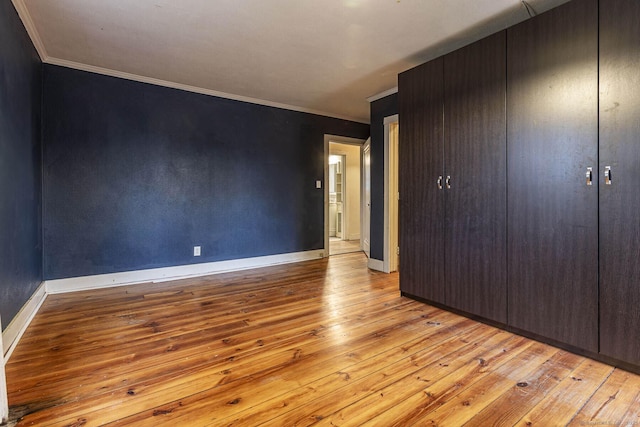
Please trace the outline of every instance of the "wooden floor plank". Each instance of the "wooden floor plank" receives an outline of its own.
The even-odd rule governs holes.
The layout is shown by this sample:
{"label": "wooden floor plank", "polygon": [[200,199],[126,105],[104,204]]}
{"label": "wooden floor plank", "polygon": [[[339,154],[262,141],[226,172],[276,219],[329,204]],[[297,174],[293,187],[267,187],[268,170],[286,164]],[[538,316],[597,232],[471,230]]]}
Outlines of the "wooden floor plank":
{"label": "wooden floor plank", "polygon": [[360,351],[355,354],[359,360],[356,364],[345,367],[317,380],[262,402],[242,412],[233,414],[220,422],[229,425],[256,425],[267,420],[274,420],[293,410],[316,419],[327,410],[326,394],[340,395],[340,405],[357,400],[358,392],[367,388],[366,383],[380,386],[384,382],[390,382],[390,377],[384,373],[391,370],[394,375],[401,375],[403,370],[416,370],[416,361],[424,354],[429,354],[435,358],[442,354],[459,350],[469,344],[468,340],[474,336],[479,339],[489,336],[492,331],[478,332],[479,325],[470,325],[468,320],[439,330],[432,335],[428,334],[414,340],[395,347],[378,354]]}
{"label": "wooden floor plank", "polygon": [[[246,361],[250,364],[266,356],[267,352],[280,351],[285,352],[293,346],[300,346],[323,338],[330,339],[336,334],[335,327],[314,328],[302,322],[298,327],[299,331],[290,336],[277,330],[260,342],[252,337],[244,341],[238,335],[232,341],[212,343],[210,350],[206,347],[209,342],[205,341],[204,346],[198,346],[186,355],[179,356],[179,352],[168,352],[159,357],[150,356],[148,360],[141,358],[137,361],[137,370],[127,366],[119,367],[117,372],[110,372],[111,366],[105,362],[103,369],[96,369],[95,363],[88,362],[92,369],[82,379],[81,384],[85,384],[101,394],[120,392],[124,393],[139,386],[146,381],[154,380],[159,381],[166,377],[180,377],[180,371],[198,372],[204,367],[210,370],[231,371],[229,367],[233,366],[235,371]],[[386,316],[383,310],[379,310],[379,315],[370,319],[364,317],[360,327],[351,329],[354,336],[367,335],[372,327],[400,327],[395,318],[391,317],[399,313],[395,310]],[[76,387],[72,387],[73,395],[82,392]],[[70,385],[78,378],[67,376]],[[84,397],[89,397],[95,393],[87,392]],[[311,351],[313,347],[307,346],[305,351]],[[318,342],[317,347],[323,347],[322,342]],[[283,357],[287,360],[289,356],[285,353]],[[63,385],[64,380],[58,382]],[[388,315],[391,319],[387,322]]]}
{"label": "wooden floor plank", "polygon": [[586,359],[581,363],[555,388],[515,425],[520,426],[544,426],[567,425],[575,416],[596,391],[606,380],[615,368],[592,360]]}
{"label": "wooden floor plank", "polygon": [[[101,388],[100,392],[117,393],[124,399],[133,400],[127,393],[131,390],[135,392],[136,399],[151,408],[155,405],[165,404],[167,396],[179,395],[182,391],[188,396],[194,392],[188,390],[206,390],[213,386],[222,386],[246,377],[249,382],[261,377],[261,370],[278,371],[285,368],[291,370],[294,362],[298,364],[311,360],[316,361],[320,358],[334,358],[341,353],[330,343],[335,342],[341,332],[335,328],[330,328],[318,334],[307,334],[302,338],[275,346],[263,346],[257,349],[259,354],[244,355],[232,349],[231,356],[220,357],[220,363],[209,364],[185,376],[169,377],[160,371],[154,376],[147,375],[144,381],[127,381],[127,387]],[[422,322],[422,314],[414,310],[406,322],[398,322],[398,316],[402,316],[402,312],[394,311],[395,316],[387,319],[382,315],[376,317],[374,321],[365,323],[351,329],[352,333],[349,348],[342,350],[350,352],[360,347],[359,341],[366,343],[371,342],[369,334],[391,335],[395,332],[402,335],[415,327],[411,324]],[[114,414],[107,408],[105,415],[94,414],[98,425],[106,422]],[[93,395],[93,399],[86,398],[90,407],[99,408],[103,393]],[[128,409],[121,405],[126,401],[121,401],[118,414],[125,414]],[[425,313],[429,313],[429,308],[425,306]],[[46,418],[46,412],[40,415]],[[150,369],[143,370],[147,374]],[[382,338],[380,343],[385,344]],[[407,338],[402,338],[403,343]],[[443,317],[448,315],[442,313]]]}
{"label": "wooden floor plank", "polygon": [[[88,349],[82,355],[95,361],[91,365],[67,366],[66,376],[70,378],[76,378],[74,370],[80,371],[90,367],[92,372],[96,371],[109,360],[116,360],[123,357],[128,363],[129,367],[134,366],[136,362],[144,359],[145,345],[151,344],[151,351],[161,348],[172,349],[169,353],[162,356],[170,362],[177,357],[183,356],[188,357],[193,355],[182,353],[192,345],[203,345],[210,351],[220,350],[227,353],[230,345],[245,345],[253,348],[262,336],[262,346],[271,341],[282,341],[289,336],[296,336],[300,334],[308,334],[319,328],[306,326],[321,320],[330,325],[341,322],[352,322],[357,316],[362,320],[369,318],[373,319],[381,318],[387,310],[392,316],[398,308],[397,303],[407,305],[409,301],[396,299],[396,302],[389,303],[385,300],[375,300],[378,306],[367,306],[362,309],[371,308],[373,312],[354,316],[346,314],[343,309],[337,309],[329,316],[320,309],[313,312],[298,311],[283,318],[277,314],[272,316],[268,322],[262,322],[257,319],[249,318],[251,325],[239,321],[235,322],[236,328],[226,322],[213,328],[201,329],[197,321],[193,333],[181,333],[171,337],[156,332],[152,334],[147,331],[148,340],[137,342],[127,341],[125,345],[112,349],[106,354],[105,348]],[[13,365],[22,368],[29,367],[34,381],[40,381],[41,377],[37,376],[37,369],[28,362],[18,359],[20,364]],[[47,363],[43,375],[47,376],[52,364]],[[162,361],[162,357],[154,359],[155,366]],[[141,344],[135,351],[130,348],[135,344]],[[72,349],[68,349],[66,355],[74,354]],[[243,350],[236,347],[233,351],[237,353]],[[61,351],[57,348],[51,355],[57,354]],[[94,357],[98,355],[108,356],[101,359]],[[305,318],[309,323],[300,322],[301,318]],[[135,355],[135,360],[130,360],[133,351]],[[32,364],[38,364],[42,361],[35,360]],[[158,337],[164,339],[160,342],[156,342]],[[64,364],[66,360],[62,359],[60,363]],[[194,352],[200,352],[197,347]],[[287,332],[281,336],[280,332]],[[325,329],[324,325],[320,329]],[[218,346],[213,345],[217,342]]]}
{"label": "wooden floor plank", "polygon": [[615,426],[640,425],[640,380],[639,376],[622,370],[616,369],[596,392],[571,422],[569,426],[608,425]]}
{"label": "wooden floor plank", "polygon": [[405,399],[405,411],[394,410],[397,414],[393,416],[392,411],[388,411],[367,424],[374,425],[382,420],[386,424],[392,426],[417,425],[421,424],[440,425],[446,424],[462,426],[495,400],[544,363],[559,352],[556,348],[536,343],[523,351],[512,354],[510,358],[503,363],[495,366],[488,364],[480,369],[475,377],[463,383],[464,387],[448,388],[443,392],[440,386],[442,382],[434,386],[429,387],[422,393],[416,394],[417,399]]}
{"label": "wooden floor plank", "polygon": [[[490,404],[473,416],[469,421],[465,423],[465,427],[506,426],[511,426],[517,423],[527,412],[530,408],[536,405],[554,388],[571,373],[575,366],[582,362],[585,358],[565,351],[559,351],[552,357],[548,359],[531,372],[522,376],[511,383],[509,388]],[[492,388],[491,392],[495,394],[496,390]],[[462,392],[460,396],[466,396]]]}
{"label": "wooden floor plank", "polygon": [[638,422],[640,377],[400,296],[397,276],[367,270],[367,258],[361,254],[347,254],[320,260],[175,281],[151,283],[49,296],[25,333],[6,366],[12,420],[20,426],[163,425],[215,426],[296,425],[403,425],[431,423],[439,425],[572,425],[610,420],[630,424]]}
{"label": "wooden floor plank", "polygon": [[[363,399],[326,418],[326,425],[361,425],[372,419],[376,419],[374,424],[385,425],[408,415],[408,420],[415,417],[415,412],[430,412],[469,385],[473,383],[486,374],[487,366],[496,367],[529,348],[534,343],[519,337],[510,337],[508,342],[489,340],[478,343],[477,347],[468,353],[451,358],[445,357],[427,366],[413,375],[400,379],[389,386],[369,394]],[[427,398],[427,403],[421,406],[405,405],[415,396]]]}
{"label": "wooden floor plank", "polygon": [[[357,377],[359,372],[357,359],[364,358],[368,373],[372,368],[368,359],[373,358],[378,361],[377,367],[385,366],[385,361],[396,359],[380,352],[393,342],[392,348],[416,348],[406,341],[407,335],[398,330],[399,334],[386,334],[374,342],[369,339],[366,346],[360,347],[354,341],[352,348],[344,348],[342,353],[331,348],[326,351],[321,351],[309,357],[298,359],[288,367],[286,374],[277,369],[273,370],[271,362],[265,369],[253,367],[251,375],[234,382],[189,397],[180,401],[182,406],[177,407],[178,401],[171,402],[153,410],[157,411],[176,407],[165,417],[164,422],[187,425],[199,425],[210,422],[223,422],[222,418],[235,416],[240,411],[247,410],[254,414],[258,411],[258,406],[266,396],[274,396],[280,400],[289,390],[302,390],[315,392],[325,384],[328,376],[331,390],[335,391],[339,383],[348,382]],[[113,425],[124,425],[135,421],[136,425],[154,425],[154,420],[147,414],[139,414],[131,419],[124,420],[124,424],[117,423]],[[447,327],[442,326],[434,329],[422,337],[439,337],[442,329]],[[464,320],[459,318],[451,324],[452,329]],[[281,408],[285,413],[287,408],[297,406],[290,403]],[[258,420],[254,419],[244,425],[255,425]],[[261,422],[267,420],[265,412],[260,418]],[[235,401],[233,408],[227,402]],[[305,393],[306,400],[310,397],[310,393]]]}

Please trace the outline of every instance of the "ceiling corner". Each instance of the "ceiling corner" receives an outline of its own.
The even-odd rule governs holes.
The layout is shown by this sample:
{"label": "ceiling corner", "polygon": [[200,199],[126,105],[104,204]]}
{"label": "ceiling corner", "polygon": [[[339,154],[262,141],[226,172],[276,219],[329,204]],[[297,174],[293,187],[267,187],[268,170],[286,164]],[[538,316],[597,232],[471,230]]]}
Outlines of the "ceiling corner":
{"label": "ceiling corner", "polygon": [[48,55],[38,32],[34,24],[24,0],[11,0],[35,48],[39,55],[42,62],[46,62],[48,59]]}
{"label": "ceiling corner", "polygon": [[394,94],[398,92],[398,88],[396,85],[396,87],[389,89],[366,98],[369,103],[376,101],[390,95]]}

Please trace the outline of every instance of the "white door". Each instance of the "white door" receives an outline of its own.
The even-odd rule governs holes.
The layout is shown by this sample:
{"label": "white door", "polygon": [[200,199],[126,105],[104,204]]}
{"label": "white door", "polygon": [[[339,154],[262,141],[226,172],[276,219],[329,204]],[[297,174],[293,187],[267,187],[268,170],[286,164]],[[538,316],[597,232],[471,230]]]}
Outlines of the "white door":
{"label": "white door", "polygon": [[398,122],[389,124],[389,163],[390,167],[389,176],[389,187],[390,191],[389,198],[389,241],[390,247],[389,272],[398,271],[399,261],[398,223],[399,205],[399,181],[398,176],[399,172],[398,153],[399,153]]}
{"label": "white door", "polygon": [[[5,363],[2,336],[0,332],[0,425],[7,421],[8,417],[8,406],[7,393],[5,371]],[[1,321],[0,319],[0,331],[2,330]]]}
{"label": "white door", "polygon": [[362,153],[362,176],[362,202],[363,204],[362,209],[361,234],[362,248],[369,259],[370,257],[370,224],[371,202],[371,185],[370,152],[370,137],[363,146]]}

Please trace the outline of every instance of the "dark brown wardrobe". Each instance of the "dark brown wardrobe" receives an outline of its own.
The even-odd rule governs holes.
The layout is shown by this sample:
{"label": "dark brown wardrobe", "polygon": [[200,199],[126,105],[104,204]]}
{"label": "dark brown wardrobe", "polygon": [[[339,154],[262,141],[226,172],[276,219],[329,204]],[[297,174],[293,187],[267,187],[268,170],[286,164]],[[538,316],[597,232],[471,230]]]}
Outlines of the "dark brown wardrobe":
{"label": "dark brown wardrobe", "polygon": [[[593,181],[597,173],[598,135],[598,0],[575,0],[508,29],[507,58],[507,89],[508,189],[509,207],[508,211],[509,325],[587,350],[598,352],[598,187]],[[590,167],[592,179],[586,178]]]}
{"label": "dark brown wardrobe", "polygon": [[640,366],[640,340],[633,331],[640,329],[640,30],[635,23],[640,17],[640,4],[633,0],[576,0],[399,75],[400,161],[400,246],[404,258],[399,283],[403,294],[435,302],[554,342]]}
{"label": "dark brown wardrobe", "polygon": [[402,237],[400,241],[401,253],[410,255],[403,259],[401,285],[404,292],[501,322],[506,322],[506,192],[505,79],[505,33],[501,32],[402,74],[399,78],[399,122],[402,141],[400,145],[400,180]]}
{"label": "dark brown wardrobe", "polygon": [[600,201],[599,220],[600,246],[600,352],[604,355],[640,366],[640,264],[640,25],[640,2],[636,0],[600,0],[600,127],[599,156],[600,164],[598,172]]}

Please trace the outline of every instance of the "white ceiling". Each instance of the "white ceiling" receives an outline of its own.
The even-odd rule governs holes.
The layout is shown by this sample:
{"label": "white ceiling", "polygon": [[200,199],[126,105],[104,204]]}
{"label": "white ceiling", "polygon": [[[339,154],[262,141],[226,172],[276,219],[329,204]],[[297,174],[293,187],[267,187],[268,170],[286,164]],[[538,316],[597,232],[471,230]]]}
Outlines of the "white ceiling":
{"label": "white ceiling", "polygon": [[[398,73],[529,17],[522,0],[12,0],[44,62],[263,104],[323,114],[368,123],[369,105],[366,98],[396,87]],[[527,0],[528,5],[538,13],[568,0]]]}

